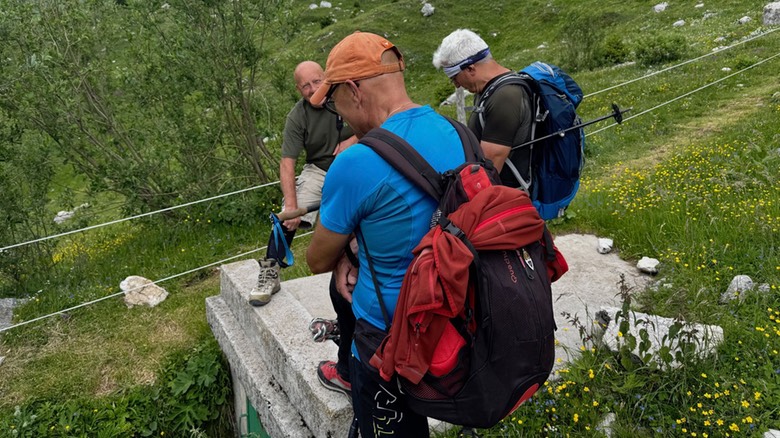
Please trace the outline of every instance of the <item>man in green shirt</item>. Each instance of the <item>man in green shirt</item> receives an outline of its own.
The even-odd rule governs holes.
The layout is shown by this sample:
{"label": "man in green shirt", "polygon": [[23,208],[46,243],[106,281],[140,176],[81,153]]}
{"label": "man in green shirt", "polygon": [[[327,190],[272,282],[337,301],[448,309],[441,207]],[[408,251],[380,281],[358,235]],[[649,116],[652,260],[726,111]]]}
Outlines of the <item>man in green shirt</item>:
{"label": "man in green shirt", "polygon": [[[485,101],[481,113],[473,112],[469,120],[468,125],[478,138],[486,158],[490,159],[498,171],[503,185],[529,189],[531,180],[530,169],[532,148],[528,147],[512,150],[513,146],[530,141],[533,116],[529,97],[521,85],[500,87]],[[446,36],[433,56],[433,63],[436,68],[444,71],[456,87],[462,87],[475,94],[475,107],[479,108],[484,93],[492,84],[515,72],[501,65],[493,58],[486,42],[474,32],[466,29],[459,29]]]}
{"label": "man in green shirt", "polygon": [[[324,74],[320,65],[313,61],[303,61],[293,70],[296,87],[302,98],[295,105],[288,114],[283,134],[282,155],[280,166],[280,183],[283,196],[283,211],[318,205],[320,201],[324,176],[335,156],[345,148],[356,142],[351,129],[336,116],[323,108],[312,105],[309,100],[323,82]],[[260,260],[260,272],[257,284],[250,293],[249,302],[254,306],[262,306],[270,302],[272,295],[280,290],[278,261],[271,252],[271,244],[265,259]],[[311,229],[316,221],[317,212],[313,211],[303,216],[287,220],[282,223],[286,240],[289,247],[298,228]],[[295,167],[301,152],[305,152],[306,163],[296,182]]]}

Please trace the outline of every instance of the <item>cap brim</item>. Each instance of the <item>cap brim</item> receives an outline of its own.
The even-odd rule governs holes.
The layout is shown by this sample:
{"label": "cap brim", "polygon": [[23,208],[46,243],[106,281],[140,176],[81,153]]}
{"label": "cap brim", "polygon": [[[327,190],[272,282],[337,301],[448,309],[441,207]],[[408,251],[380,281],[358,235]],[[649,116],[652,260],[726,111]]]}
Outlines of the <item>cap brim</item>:
{"label": "cap brim", "polygon": [[326,97],[328,93],[332,86],[333,85],[326,80],[321,85],[318,89],[312,96],[310,99],[310,103],[313,105],[320,106],[320,107],[325,103]]}

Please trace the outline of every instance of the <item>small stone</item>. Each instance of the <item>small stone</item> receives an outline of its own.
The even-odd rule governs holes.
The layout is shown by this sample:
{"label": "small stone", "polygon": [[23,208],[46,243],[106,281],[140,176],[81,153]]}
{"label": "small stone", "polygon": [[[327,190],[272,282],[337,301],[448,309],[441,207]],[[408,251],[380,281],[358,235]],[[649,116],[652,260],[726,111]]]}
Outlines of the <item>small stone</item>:
{"label": "small stone", "polygon": [[129,276],[120,283],[120,289],[125,292],[124,301],[129,309],[136,305],[145,305],[151,307],[155,307],[167,298],[169,292],[155,284],[151,280],[138,276]]}
{"label": "small stone", "polygon": [[699,8],[704,7],[704,4],[703,3],[699,3],[695,5],[695,8]]}
{"label": "small stone", "polygon": [[641,272],[649,274],[654,275],[658,273],[657,267],[660,263],[657,259],[646,257],[642,257],[638,262],[636,266]]}
{"label": "small stone", "polygon": [[5,359],[5,356],[0,356],[0,365],[2,365]]}
{"label": "small stone", "polygon": [[539,44],[541,45],[537,46],[537,49],[546,49],[547,47],[547,45],[543,44]]}
{"label": "small stone", "polygon": [[64,223],[64,222],[73,218],[75,214],[75,211],[59,211],[53,220],[55,223],[60,224]]}
{"label": "small stone", "polygon": [[317,4],[313,3],[309,5],[309,9],[312,10],[317,9],[319,6]]}
{"label": "small stone", "polygon": [[780,430],[771,429],[764,433],[764,434],[762,438],[780,438]]}
{"label": "small stone", "polygon": [[737,298],[743,299],[745,293],[753,289],[755,285],[752,279],[746,275],[737,275],[732,280],[728,288],[720,297],[720,302],[724,303]]}
{"label": "small stone", "polygon": [[611,412],[604,416],[604,417],[596,428],[597,430],[602,432],[609,438],[611,438],[613,434],[613,424],[617,418],[615,413]]}
{"label": "small stone", "polygon": [[668,4],[667,2],[663,2],[658,4],[653,7],[654,12],[659,13],[665,11],[668,6]]}
{"label": "small stone", "polygon": [[606,254],[612,251],[614,243],[612,239],[606,238],[599,238],[598,241],[598,249],[597,249],[600,254]]}
{"label": "small stone", "polygon": [[780,2],[775,2],[767,4],[764,8],[763,15],[763,24],[767,26],[776,25],[780,25]]}
{"label": "small stone", "polygon": [[744,16],[738,20],[738,23],[741,24],[745,24],[751,21],[751,18],[748,16]]}
{"label": "small stone", "polygon": [[722,36],[720,36],[716,38],[712,41],[715,42],[720,42],[725,41],[726,38]]}
{"label": "small stone", "polygon": [[422,7],[421,12],[424,17],[428,17],[432,15],[434,13],[435,9],[430,3],[425,3]]}
{"label": "small stone", "polygon": [[331,8],[332,6],[330,2],[326,1],[322,0],[324,1],[321,1],[319,6],[322,8]]}
{"label": "small stone", "polygon": [[770,285],[767,283],[763,283],[759,285],[757,289],[759,293],[769,293],[771,289]]}
{"label": "small stone", "polygon": [[680,27],[685,25],[685,20],[679,20],[673,23],[673,27]]}
{"label": "small stone", "polygon": [[717,16],[717,14],[713,12],[707,12],[703,15],[703,19],[706,20],[713,17]]}
{"label": "small stone", "polygon": [[721,70],[724,72],[730,72],[732,69],[728,67],[723,67]]}

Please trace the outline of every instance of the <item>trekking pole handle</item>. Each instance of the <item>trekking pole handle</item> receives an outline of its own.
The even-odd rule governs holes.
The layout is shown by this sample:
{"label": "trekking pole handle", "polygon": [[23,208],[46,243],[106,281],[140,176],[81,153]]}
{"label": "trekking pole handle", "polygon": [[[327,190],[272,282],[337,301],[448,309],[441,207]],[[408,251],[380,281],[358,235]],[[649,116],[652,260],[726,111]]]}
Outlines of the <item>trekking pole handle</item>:
{"label": "trekking pole handle", "polygon": [[621,124],[623,120],[623,114],[631,111],[633,107],[623,110],[621,110],[617,104],[613,103],[612,106],[613,112],[611,113],[586,122],[575,125],[570,127],[542,137],[528,141],[528,142],[512,147],[511,150],[517,149],[544,140],[557,136],[565,137],[565,133],[576,129],[580,129],[609,118],[614,118],[617,123]]}
{"label": "trekking pole handle", "polygon": [[302,216],[308,213],[319,209],[320,205],[318,204],[305,207],[300,207],[296,209],[289,210],[285,210],[276,215],[280,221],[284,221]]}

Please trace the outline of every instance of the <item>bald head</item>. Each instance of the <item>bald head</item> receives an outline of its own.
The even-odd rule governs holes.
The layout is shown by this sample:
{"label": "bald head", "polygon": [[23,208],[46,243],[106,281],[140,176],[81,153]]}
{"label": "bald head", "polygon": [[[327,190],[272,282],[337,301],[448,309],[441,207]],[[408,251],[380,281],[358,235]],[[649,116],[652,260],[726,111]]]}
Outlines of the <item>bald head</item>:
{"label": "bald head", "polygon": [[296,88],[304,99],[309,103],[311,97],[317,90],[321,84],[324,78],[324,73],[322,67],[317,63],[313,61],[304,61],[297,65],[294,71],[294,79],[296,84]]}

